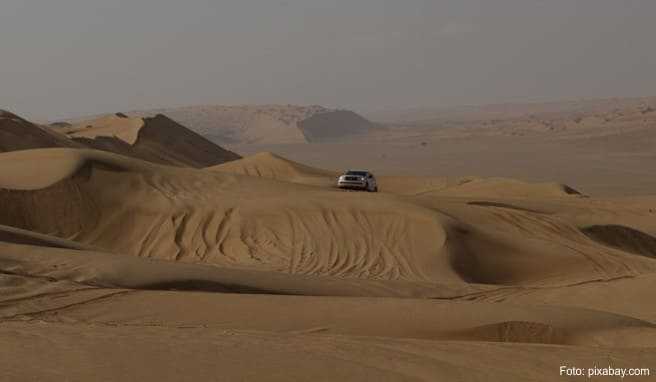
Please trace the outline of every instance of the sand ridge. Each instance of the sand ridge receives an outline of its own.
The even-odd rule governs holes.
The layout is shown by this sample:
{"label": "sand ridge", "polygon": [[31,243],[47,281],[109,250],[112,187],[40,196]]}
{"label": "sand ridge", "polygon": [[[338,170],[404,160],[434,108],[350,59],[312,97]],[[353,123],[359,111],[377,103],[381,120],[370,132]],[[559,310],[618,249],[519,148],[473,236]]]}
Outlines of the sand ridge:
{"label": "sand ridge", "polygon": [[105,137],[116,138],[130,145],[134,145],[139,137],[139,131],[145,126],[145,121],[141,118],[131,118],[121,115],[110,115],[91,121],[86,121],[76,125],[62,129],[70,138],[83,138],[94,139],[98,137]]}

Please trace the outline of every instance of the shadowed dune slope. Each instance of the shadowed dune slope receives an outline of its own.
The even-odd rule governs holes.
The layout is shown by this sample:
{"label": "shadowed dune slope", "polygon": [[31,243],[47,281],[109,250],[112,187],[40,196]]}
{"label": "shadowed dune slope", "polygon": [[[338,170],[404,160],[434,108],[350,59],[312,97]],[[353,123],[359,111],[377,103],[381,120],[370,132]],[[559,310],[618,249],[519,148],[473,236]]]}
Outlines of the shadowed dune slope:
{"label": "shadowed dune slope", "polygon": [[609,246],[640,255],[656,259],[656,238],[648,234],[632,228],[618,225],[606,225],[602,226],[591,226],[583,228],[583,232],[591,238]]}
{"label": "shadowed dune slope", "polygon": [[80,147],[82,146],[71,141],[64,136],[45,127],[34,124],[15,115],[6,111],[0,110],[0,152],[5,152],[41,148],[64,147]]}
{"label": "shadowed dune slope", "polygon": [[0,243],[7,244],[5,243],[28,245],[39,247],[57,248],[81,250],[90,249],[90,248],[79,244],[73,241],[65,240],[57,237],[41,234],[12,227],[0,225]]}

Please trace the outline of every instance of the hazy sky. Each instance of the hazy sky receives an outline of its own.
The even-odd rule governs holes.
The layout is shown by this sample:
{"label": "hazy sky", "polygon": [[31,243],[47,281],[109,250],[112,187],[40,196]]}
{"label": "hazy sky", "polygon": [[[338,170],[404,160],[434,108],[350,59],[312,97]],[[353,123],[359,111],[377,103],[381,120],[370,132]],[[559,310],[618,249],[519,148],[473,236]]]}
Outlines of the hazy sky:
{"label": "hazy sky", "polygon": [[52,118],[155,107],[200,104],[281,103],[318,104],[368,111],[389,107],[436,106],[511,101],[590,97],[656,95],[656,0],[645,0],[213,0],[2,0],[0,7],[0,107],[34,118]]}

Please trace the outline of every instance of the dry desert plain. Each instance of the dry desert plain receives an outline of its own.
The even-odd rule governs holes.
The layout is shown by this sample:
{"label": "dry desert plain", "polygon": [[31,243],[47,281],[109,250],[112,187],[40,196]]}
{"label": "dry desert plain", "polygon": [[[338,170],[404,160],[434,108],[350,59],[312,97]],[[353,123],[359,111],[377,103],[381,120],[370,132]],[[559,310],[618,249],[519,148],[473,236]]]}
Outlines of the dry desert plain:
{"label": "dry desert plain", "polygon": [[[0,122],[0,379],[11,381],[58,381],[301,380],[548,381],[569,380],[560,373],[561,366],[584,368],[645,368],[656,374],[656,191],[654,145],[656,115],[646,100],[617,100],[601,102],[534,106],[511,105],[433,113],[406,112],[399,121],[385,114],[376,124],[350,113],[283,107],[261,110],[211,109],[232,121],[230,133],[208,133],[182,118],[124,114],[45,126],[2,111]],[[339,170],[352,166],[370,166],[379,176],[380,193],[344,192],[332,187]],[[324,132],[339,121],[338,133]],[[269,117],[280,121],[273,128],[266,123]],[[652,380],[654,374],[625,380]]]}

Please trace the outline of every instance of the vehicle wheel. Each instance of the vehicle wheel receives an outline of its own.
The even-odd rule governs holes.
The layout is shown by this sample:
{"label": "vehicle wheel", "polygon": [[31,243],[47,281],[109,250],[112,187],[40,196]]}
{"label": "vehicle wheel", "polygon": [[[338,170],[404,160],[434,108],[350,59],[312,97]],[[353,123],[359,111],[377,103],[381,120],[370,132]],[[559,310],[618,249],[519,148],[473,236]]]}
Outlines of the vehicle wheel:
{"label": "vehicle wheel", "polygon": [[374,188],[373,192],[377,193],[378,191],[378,187],[377,186],[375,187]]}

